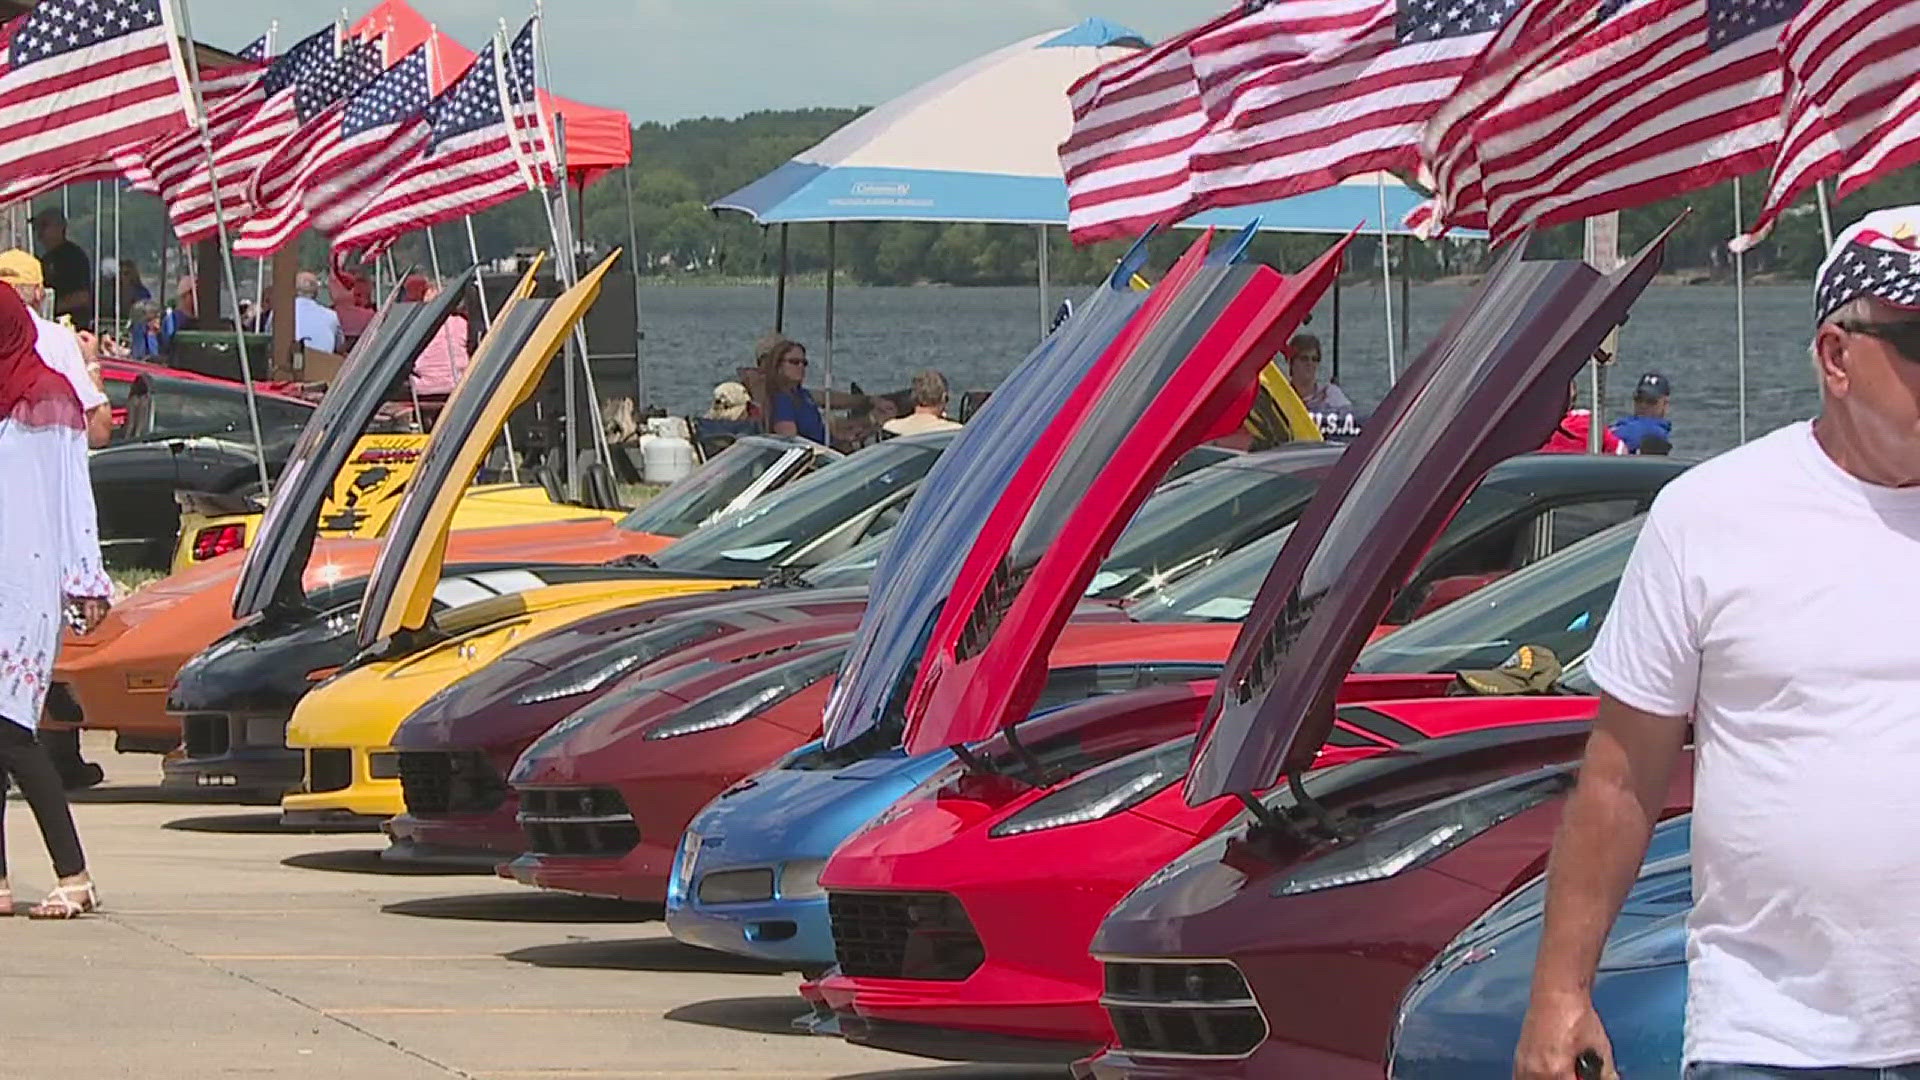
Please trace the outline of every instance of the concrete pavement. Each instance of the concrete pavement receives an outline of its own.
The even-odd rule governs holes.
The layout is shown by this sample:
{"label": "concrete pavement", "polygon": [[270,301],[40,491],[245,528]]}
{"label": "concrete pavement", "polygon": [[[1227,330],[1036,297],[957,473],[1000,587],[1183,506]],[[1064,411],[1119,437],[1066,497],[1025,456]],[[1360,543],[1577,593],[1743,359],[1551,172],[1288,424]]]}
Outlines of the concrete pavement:
{"label": "concrete pavement", "polygon": [[[212,1077],[533,1080],[665,1080],[671,1078],[906,1080],[1016,1080],[1063,1075],[1045,1071],[946,1066],[789,1032],[788,1022],[804,1010],[791,977],[675,943],[647,913],[616,904],[537,892],[489,877],[393,874],[378,863],[381,836],[284,834],[261,808],[197,806],[158,798],[158,758],[115,754],[89,736],[87,756],[107,767],[109,785],[76,797],[76,816],[106,908],[102,915],[67,924],[0,921],[0,1079],[19,1080],[73,1076],[167,1080]],[[8,805],[8,848],[16,897],[24,905],[43,893],[51,877],[29,810],[17,797]]]}

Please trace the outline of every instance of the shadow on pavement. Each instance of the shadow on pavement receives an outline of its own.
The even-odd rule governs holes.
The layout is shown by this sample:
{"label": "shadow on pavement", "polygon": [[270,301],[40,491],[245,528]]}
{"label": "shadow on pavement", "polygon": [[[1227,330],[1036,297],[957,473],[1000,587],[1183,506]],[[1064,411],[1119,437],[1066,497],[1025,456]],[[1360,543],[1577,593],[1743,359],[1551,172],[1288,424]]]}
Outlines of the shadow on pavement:
{"label": "shadow on pavement", "polygon": [[[524,948],[503,954],[506,959],[541,967],[667,972],[693,972],[719,974],[780,974],[782,966],[697,948],[666,938],[573,942]],[[796,1015],[805,1009],[796,997]]]}
{"label": "shadow on pavement", "polygon": [[386,905],[381,909],[384,913],[431,919],[536,923],[635,923],[657,920],[662,914],[661,906],[574,895],[526,891],[519,893],[489,893],[408,900]]}
{"label": "shadow on pavement", "polygon": [[138,804],[155,803],[219,805],[247,804],[244,800],[200,798],[188,793],[167,790],[157,785],[131,785],[127,786],[100,786],[67,791],[69,802],[76,804]]}
{"label": "shadow on pavement", "polygon": [[324,827],[286,826],[281,823],[281,814],[276,810],[264,812],[229,813],[183,818],[165,823],[162,827],[168,830],[209,833],[238,834],[312,835],[337,834],[342,830]]}
{"label": "shadow on pavement", "polygon": [[795,1019],[808,1014],[808,1005],[796,994],[777,996],[725,999],[688,1004],[674,1009],[664,1014],[667,1020],[759,1034],[812,1038],[794,1026]]}
{"label": "shadow on pavement", "polygon": [[401,863],[383,859],[379,850],[371,849],[348,849],[308,853],[291,856],[282,860],[282,865],[295,868],[385,876],[472,876],[472,871],[418,863]]}
{"label": "shadow on pavement", "polygon": [[1042,1065],[933,1065],[923,1068],[882,1068],[876,1072],[850,1072],[844,1076],[837,1076],[836,1080],[1065,1080],[1074,1073],[1070,1068],[1049,1068]]}

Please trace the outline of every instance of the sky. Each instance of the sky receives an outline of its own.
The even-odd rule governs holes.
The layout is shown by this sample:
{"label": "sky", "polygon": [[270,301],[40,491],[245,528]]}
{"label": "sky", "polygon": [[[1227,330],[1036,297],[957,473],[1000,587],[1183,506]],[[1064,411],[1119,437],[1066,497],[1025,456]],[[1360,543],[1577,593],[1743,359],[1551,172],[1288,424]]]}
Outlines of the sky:
{"label": "sky", "polygon": [[[668,121],[701,116],[731,117],[759,109],[876,104],[985,52],[1095,14],[1157,39],[1203,22],[1231,5],[1229,0],[547,0],[545,29],[554,90],[583,102],[625,109],[635,121]],[[279,19],[283,42],[317,29],[327,7],[300,0],[186,0],[195,37],[210,44],[236,50],[264,32],[269,21]],[[504,17],[516,29],[530,11],[530,0],[412,0],[414,6],[448,33],[476,48]],[[372,0],[358,0],[346,9],[356,19],[372,6]]]}

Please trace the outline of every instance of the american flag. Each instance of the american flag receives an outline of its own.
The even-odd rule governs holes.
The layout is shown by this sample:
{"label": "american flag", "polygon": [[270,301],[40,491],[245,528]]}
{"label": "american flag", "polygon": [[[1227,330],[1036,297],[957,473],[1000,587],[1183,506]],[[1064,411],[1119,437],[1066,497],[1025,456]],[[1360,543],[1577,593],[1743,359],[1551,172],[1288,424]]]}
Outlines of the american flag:
{"label": "american flag", "polygon": [[[198,138],[174,140],[153,156],[153,171],[178,239],[188,244],[214,237],[220,216],[231,222],[243,220],[250,211],[247,187],[255,171],[298,126],[293,99],[294,87],[335,63],[337,30],[330,26],[296,43],[267,67],[252,92],[238,94],[208,113],[207,122],[214,141],[213,169],[210,175]],[[219,214],[214,213],[212,178],[218,178],[220,193]]]}
{"label": "american flag", "polygon": [[166,0],[42,0],[31,11],[4,26],[6,69],[0,76],[0,182],[42,177],[79,165],[109,160],[118,152],[185,128],[190,121],[182,91],[186,83],[174,51],[175,39]]}
{"label": "american flag", "polygon": [[465,74],[429,106],[431,133],[425,150],[401,171],[354,218],[332,236],[336,250],[363,248],[378,252],[407,232],[480,212],[528,191],[530,180],[513,145],[503,101],[511,101],[524,140],[535,139],[542,160],[548,160],[535,111],[532,23],[513,40],[507,74],[500,71],[493,44],[482,50]]}
{"label": "american flag", "polygon": [[344,106],[340,117],[338,138],[318,159],[301,184],[303,205],[313,227],[330,234],[350,220],[377,193],[378,181],[416,157],[431,133],[426,111],[432,99],[427,46],[423,45],[409,53]]}
{"label": "american flag", "polygon": [[1137,234],[1152,225],[1181,215],[1191,196],[1188,156],[1207,124],[1192,52],[1193,43],[1207,34],[1231,28],[1243,19],[1243,11],[1236,10],[1145,51],[1107,63],[1077,80],[1068,92],[1074,120],[1070,136],[1058,149],[1069,194],[1069,231],[1077,244]]}
{"label": "american flag", "polygon": [[338,60],[294,85],[295,128],[256,170],[247,196],[251,211],[233,244],[234,255],[264,259],[292,241],[311,221],[304,205],[305,185],[340,141],[345,110],[358,96],[383,76],[384,46],[380,38],[348,42]]}
{"label": "american flag", "polygon": [[[1151,159],[1140,172],[1158,170],[1167,193],[1184,187],[1184,199],[1175,205],[1136,204],[1118,217],[1118,228],[1075,232],[1077,242],[1132,231],[1155,220],[1173,220],[1209,208],[1243,205],[1317,190],[1369,171],[1415,168],[1424,124],[1453,92],[1521,0],[1276,0],[1207,25],[1162,61],[1172,69],[1188,62],[1202,117],[1183,152]],[[1137,113],[1130,125],[1143,128],[1179,116],[1191,125],[1196,102],[1168,102],[1164,110]],[[1083,182],[1081,203],[1090,209],[1101,187]],[[1069,169],[1070,225],[1076,163],[1062,159]],[[1133,177],[1136,187],[1150,177]]]}
{"label": "american flag", "polygon": [[1847,193],[1877,177],[1920,161],[1920,82],[1913,75],[1920,67],[1920,6],[1895,0],[1809,0],[1783,32],[1780,55],[1785,69],[1783,135],[1763,205],[1751,230],[1731,245],[1741,251],[1765,237],[1782,211],[1820,179],[1841,174]]}
{"label": "american flag", "polygon": [[1783,28],[1805,0],[1585,0],[1596,7],[1597,24],[1527,73],[1473,128],[1490,231],[1496,241],[1513,238],[1526,228],[1579,219],[1687,193],[1769,165],[1781,138],[1782,74],[1776,55]]}

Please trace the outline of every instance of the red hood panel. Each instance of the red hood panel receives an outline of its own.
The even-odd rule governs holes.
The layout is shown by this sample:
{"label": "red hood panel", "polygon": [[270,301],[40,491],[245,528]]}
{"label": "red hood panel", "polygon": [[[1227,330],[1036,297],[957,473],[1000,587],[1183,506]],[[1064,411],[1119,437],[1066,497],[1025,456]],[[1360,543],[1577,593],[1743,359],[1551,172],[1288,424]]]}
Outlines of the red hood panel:
{"label": "red hood panel", "polygon": [[931,637],[908,708],[907,750],[915,754],[981,739],[1024,718],[1044,688],[1049,652],[1104,556],[1161,477],[1182,453],[1241,424],[1262,370],[1333,282],[1346,244],[1343,239],[1300,275],[1287,279],[1265,266],[1218,266],[1184,281],[1162,283],[1164,317],[1138,340],[1090,410],[1024,514],[997,519],[1000,529],[983,533],[970,553]]}

